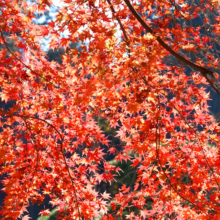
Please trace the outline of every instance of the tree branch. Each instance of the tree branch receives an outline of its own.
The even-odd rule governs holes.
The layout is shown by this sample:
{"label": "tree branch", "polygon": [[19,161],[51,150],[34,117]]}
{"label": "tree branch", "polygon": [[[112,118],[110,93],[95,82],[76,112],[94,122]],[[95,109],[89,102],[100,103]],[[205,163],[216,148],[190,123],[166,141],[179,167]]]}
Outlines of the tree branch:
{"label": "tree branch", "polygon": [[[189,66],[197,70],[204,76],[215,91],[220,95],[220,92],[216,87],[209,77],[208,77],[209,75],[215,78],[214,73],[214,72],[198,65],[188,60],[180,55],[176,52],[163,41],[159,35],[156,39],[160,45],[175,57]],[[144,28],[149,32],[152,34],[155,34],[154,30],[150,28],[137,12],[131,4],[129,0],[124,0],[124,1],[130,10],[131,12],[143,27]]]}

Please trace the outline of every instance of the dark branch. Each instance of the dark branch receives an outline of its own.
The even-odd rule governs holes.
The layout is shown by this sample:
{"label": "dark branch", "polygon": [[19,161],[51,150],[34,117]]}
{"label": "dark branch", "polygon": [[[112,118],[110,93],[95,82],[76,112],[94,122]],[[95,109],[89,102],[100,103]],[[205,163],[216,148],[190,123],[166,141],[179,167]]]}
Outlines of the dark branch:
{"label": "dark branch", "polygon": [[[157,36],[156,39],[161,46],[178,59],[189,66],[197,70],[204,76],[215,91],[220,95],[220,92],[216,87],[212,81],[208,76],[210,75],[210,76],[214,77],[214,72],[198,65],[188,60],[180,55],[176,52],[163,41],[160,36]],[[146,30],[152,34],[156,34],[155,33],[146,23],[132,6],[129,0],[124,0],[124,1],[130,10],[131,12],[139,22]]]}

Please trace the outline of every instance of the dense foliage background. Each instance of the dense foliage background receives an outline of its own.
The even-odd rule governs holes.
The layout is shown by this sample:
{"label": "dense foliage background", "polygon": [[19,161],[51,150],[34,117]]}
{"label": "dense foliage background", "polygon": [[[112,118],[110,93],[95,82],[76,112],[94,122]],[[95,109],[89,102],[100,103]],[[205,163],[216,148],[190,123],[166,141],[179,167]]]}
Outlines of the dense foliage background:
{"label": "dense foliage background", "polygon": [[219,219],[220,190],[219,147],[220,126],[218,121],[220,116],[219,95],[219,43],[220,21],[218,1],[211,0],[195,1],[181,0],[131,1],[86,1],[78,0],[61,2],[56,8],[50,0],[38,1],[0,1],[0,84],[1,90],[0,121],[0,172],[2,180],[1,200],[4,200],[0,214],[3,219],[113,219]]}

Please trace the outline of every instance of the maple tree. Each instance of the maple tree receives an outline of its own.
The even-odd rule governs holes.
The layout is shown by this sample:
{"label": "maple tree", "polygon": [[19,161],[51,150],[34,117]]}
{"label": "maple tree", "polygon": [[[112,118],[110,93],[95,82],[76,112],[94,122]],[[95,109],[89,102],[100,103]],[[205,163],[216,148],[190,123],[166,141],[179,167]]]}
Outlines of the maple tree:
{"label": "maple tree", "polygon": [[[6,196],[0,215],[5,219],[30,219],[26,208],[31,204],[41,204],[49,194],[51,204],[56,207],[59,214],[58,219],[93,219],[97,217],[104,219],[184,219],[220,219],[220,155],[219,144],[220,126],[210,112],[207,102],[210,98],[207,88],[211,88],[219,95],[219,74],[213,70],[218,68],[218,38],[220,30],[220,18],[218,1],[212,0],[191,1],[185,0],[144,0],[140,1],[116,0],[97,1],[93,0],[64,0],[54,20],[45,25],[37,25],[33,21],[37,13],[45,13],[54,4],[49,0],[22,1],[16,0],[0,0],[0,71],[1,102],[0,109],[1,120],[0,147],[0,175],[8,173],[3,182]],[[129,162],[131,171],[136,171],[135,183],[131,186],[124,184],[112,199],[107,192],[101,193],[96,190],[96,186],[103,181],[111,183],[121,175],[118,162]],[[62,58],[62,64],[48,61],[40,43],[46,37],[51,37],[50,48],[55,49],[63,47],[66,51]],[[110,138],[101,128],[97,122],[96,117],[104,118],[114,132]],[[8,44],[8,39],[13,40],[16,47],[23,51],[28,62],[24,61],[21,51],[12,51]],[[194,23],[194,19],[202,15],[203,26]],[[80,42],[80,50],[68,46]],[[50,210],[42,210],[40,215],[50,215]],[[107,155],[113,155],[115,163],[110,163]],[[120,138],[120,145],[113,144],[115,138]],[[9,110],[5,108],[6,103],[13,103]],[[130,209],[129,214],[123,216],[124,209]],[[147,203],[150,197],[151,202],[150,207]],[[68,36],[62,35],[68,30]]]}

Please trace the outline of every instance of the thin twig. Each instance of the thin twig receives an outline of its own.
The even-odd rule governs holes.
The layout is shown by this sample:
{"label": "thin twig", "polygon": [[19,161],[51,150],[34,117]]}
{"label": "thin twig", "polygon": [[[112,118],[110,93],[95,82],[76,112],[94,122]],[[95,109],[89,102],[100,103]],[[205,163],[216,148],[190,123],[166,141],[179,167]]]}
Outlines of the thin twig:
{"label": "thin twig", "polygon": [[6,42],[6,41],[3,34],[1,28],[0,30],[1,36],[3,40],[4,44],[7,49],[12,55],[13,56],[14,56],[16,60],[17,60],[22,64],[33,73],[46,81],[50,84],[52,84],[52,85],[56,87],[54,88],[60,89],[58,86],[48,80],[44,77],[42,76],[38,73],[32,69],[27,65],[20,59],[15,55],[13,51],[11,51],[11,50]]}
{"label": "thin twig", "polygon": [[39,120],[44,122],[50,126],[57,132],[60,137],[61,143],[60,142],[62,157],[63,155],[65,165],[70,179],[71,181],[74,193],[74,194],[76,201],[79,217],[80,218],[81,218],[81,214],[80,213],[78,200],[75,187],[74,185],[72,176],[71,176],[69,168],[67,164],[65,156],[63,150],[63,141],[64,141],[62,136],[61,134],[55,126],[46,121],[47,120],[42,119],[32,116],[22,115],[18,114],[10,113],[6,111],[4,111],[0,109],[0,112],[4,114],[16,117],[26,118]]}

